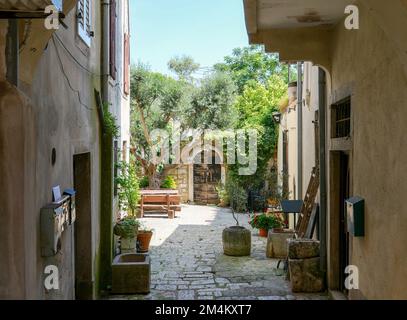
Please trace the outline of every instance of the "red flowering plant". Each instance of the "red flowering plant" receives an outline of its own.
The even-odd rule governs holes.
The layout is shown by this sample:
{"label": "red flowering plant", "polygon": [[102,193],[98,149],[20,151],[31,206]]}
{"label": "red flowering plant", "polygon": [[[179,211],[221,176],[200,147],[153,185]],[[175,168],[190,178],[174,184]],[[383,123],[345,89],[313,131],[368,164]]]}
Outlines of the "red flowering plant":
{"label": "red flowering plant", "polygon": [[258,229],[263,229],[268,230],[272,229],[281,228],[285,226],[285,224],[284,217],[280,214],[272,213],[274,214],[254,214],[249,221],[249,223],[253,228]]}

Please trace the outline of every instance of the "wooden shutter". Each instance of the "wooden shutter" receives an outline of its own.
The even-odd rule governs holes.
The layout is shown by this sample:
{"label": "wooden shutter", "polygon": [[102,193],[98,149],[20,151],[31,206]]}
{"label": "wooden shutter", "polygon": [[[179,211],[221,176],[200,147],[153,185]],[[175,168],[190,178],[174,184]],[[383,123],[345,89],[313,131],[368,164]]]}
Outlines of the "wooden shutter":
{"label": "wooden shutter", "polygon": [[130,38],[129,34],[126,33],[124,36],[124,58],[123,60],[124,64],[123,68],[123,72],[124,80],[123,78],[124,86],[124,94],[129,96],[130,92]]}
{"label": "wooden shutter", "polygon": [[77,7],[77,30],[78,34],[85,43],[89,46],[90,46],[91,42],[90,34],[91,30],[91,0],[78,0]]}
{"label": "wooden shutter", "polygon": [[113,79],[116,80],[116,73],[117,69],[116,68],[116,17],[117,19],[116,12],[116,0],[111,0],[110,7],[110,74]]}

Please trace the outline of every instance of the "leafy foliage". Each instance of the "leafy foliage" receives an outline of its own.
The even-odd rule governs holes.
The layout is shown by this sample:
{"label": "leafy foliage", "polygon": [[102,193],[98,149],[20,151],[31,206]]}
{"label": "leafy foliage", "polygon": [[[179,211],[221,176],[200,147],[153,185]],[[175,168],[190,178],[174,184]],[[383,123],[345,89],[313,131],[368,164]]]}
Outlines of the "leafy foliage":
{"label": "leafy foliage", "polygon": [[279,58],[277,54],[271,54],[265,53],[263,46],[257,45],[253,45],[243,48],[238,48],[234,49],[232,55],[224,57],[224,62],[215,65],[215,69],[220,71],[229,73],[230,74],[238,89],[238,93],[241,94],[245,91],[246,86],[256,84],[266,85],[271,76],[278,75],[286,82],[288,82],[288,66],[283,65],[279,62]]}
{"label": "leafy foliage", "polygon": [[193,92],[190,103],[185,112],[184,122],[187,127],[198,129],[216,129],[233,128],[236,117],[236,112],[233,106],[235,99],[235,86],[230,76],[224,73],[217,72],[208,76],[202,80],[200,87]]}
{"label": "leafy foliage", "polygon": [[225,188],[230,200],[230,204],[232,209],[236,212],[238,212],[242,213],[247,211],[247,207],[248,197],[246,190],[240,185],[238,183],[232,176],[228,176]]}
{"label": "leafy foliage", "polygon": [[177,187],[177,185],[173,177],[171,176],[167,176],[164,180],[161,185],[161,188],[166,189],[176,189]]}
{"label": "leafy foliage", "polygon": [[127,211],[130,217],[135,217],[135,211],[136,213],[138,203],[140,199],[139,184],[139,180],[137,174],[137,170],[134,161],[130,161],[130,163],[124,162],[119,162],[118,167],[120,172],[116,179],[116,181],[118,188],[118,195],[120,208]]}
{"label": "leafy foliage", "polygon": [[221,202],[220,206],[229,207],[230,205],[230,199],[229,194],[227,190],[225,185],[221,183],[219,183],[219,184],[216,188],[216,190],[218,194],[218,196]]}
{"label": "leafy foliage", "polygon": [[140,179],[139,186],[141,189],[148,188],[149,186],[149,180],[147,176],[144,176]]}
{"label": "leafy foliage", "polygon": [[253,228],[260,229],[270,230],[274,228],[280,228],[284,226],[284,220],[281,215],[276,214],[270,215],[264,214],[260,214],[262,215],[253,215],[249,223]]}
{"label": "leafy foliage", "polygon": [[158,175],[160,168],[157,164],[153,164],[150,157],[152,145],[151,132],[155,129],[168,129],[170,121],[179,117],[185,108],[185,104],[187,100],[190,85],[186,83],[158,73],[152,72],[144,65],[140,64],[132,68],[131,73],[132,85],[131,98],[131,129],[133,152],[139,162],[143,168],[145,173],[149,178],[149,187],[159,188],[159,180]]}
{"label": "leafy foliage", "polygon": [[168,68],[177,75],[179,80],[183,80],[188,82],[192,82],[193,80],[193,74],[198,71],[200,65],[194,61],[192,57],[183,55],[185,56],[171,58],[173,59],[171,59],[168,63]]}
{"label": "leafy foliage", "polygon": [[138,228],[140,225],[139,221],[134,217],[130,216],[129,216],[117,222],[114,227],[114,234],[123,238],[129,239],[137,236]]}
{"label": "leafy foliage", "polygon": [[114,138],[118,138],[119,136],[119,127],[117,124],[117,120],[115,116],[109,111],[109,104],[104,102],[103,107],[103,119],[104,123],[103,124],[105,133],[110,135]]}
{"label": "leafy foliage", "polygon": [[277,111],[279,103],[287,91],[287,86],[283,79],[277,75],[272,75],[265,85],[258,83],[254,83],[246,87],[242,95],[238,97],[237,102],[235,106],[238,112],[239,116],[237,123],[238,129],[256,129],[258,133],[257,164],[257,170],[255,174],[250,176],[242,176],[237,173],[241,165],[237,164],[229,166],[231,176],[236,180],[246,189],[251,188],[258,188],[264,182],[268,164],[274,153],[277,147],[278,135],[278,126],[275,122],[272,116],[273,112]]}

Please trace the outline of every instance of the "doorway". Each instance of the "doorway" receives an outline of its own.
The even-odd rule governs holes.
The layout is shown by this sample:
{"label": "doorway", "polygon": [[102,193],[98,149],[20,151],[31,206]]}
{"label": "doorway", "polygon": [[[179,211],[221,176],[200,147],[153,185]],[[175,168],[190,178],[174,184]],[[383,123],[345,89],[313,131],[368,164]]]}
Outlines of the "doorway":
{"label": "doorway", "polygon": [[349,293],[345,287],[345,280],[347,276],[345,273],[345,269],[349,264],[349,234],[347,228],[347,222],[345,200],[349,198],[350,192],[349,190],[350,186],[349,157],[349,154],[345,152],[339,152],[339,204],[338,202],[339,209],[338,211],[339,215],[339,287],[340,291],[347,295]]}
{"label": "doorway", "polygon": [[93,262],[92,255],[92,219],[91,215],[92,211],[91,192],[91,153],[74,155],[73,161],[74,183],[74,188],[76,191],[76,221],[74,225],[74,232],[75,252],[74,256],[75,262],[75,298],[79,300],[87,300],[94,299],[94,282],[92,278],[92,266]]}

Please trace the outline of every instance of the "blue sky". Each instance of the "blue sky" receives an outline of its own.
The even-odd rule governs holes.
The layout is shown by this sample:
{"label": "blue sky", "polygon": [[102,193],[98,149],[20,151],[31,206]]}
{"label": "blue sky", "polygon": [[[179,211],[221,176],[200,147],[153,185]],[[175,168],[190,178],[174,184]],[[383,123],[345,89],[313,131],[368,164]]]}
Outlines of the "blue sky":
{"label": "blue sky", "polygon": [[149,64],[154,71],[169,73],[167,66],[169,59],[177,55],[190,55],[203,67],[209,67],[218,62],[222,61],[224,56],[231,54],[234,48],[248,45],[248,40],[245,25],[243,6],[243,0],[130,0],[131,38],[131,62],[135,63],[139,61]]}

